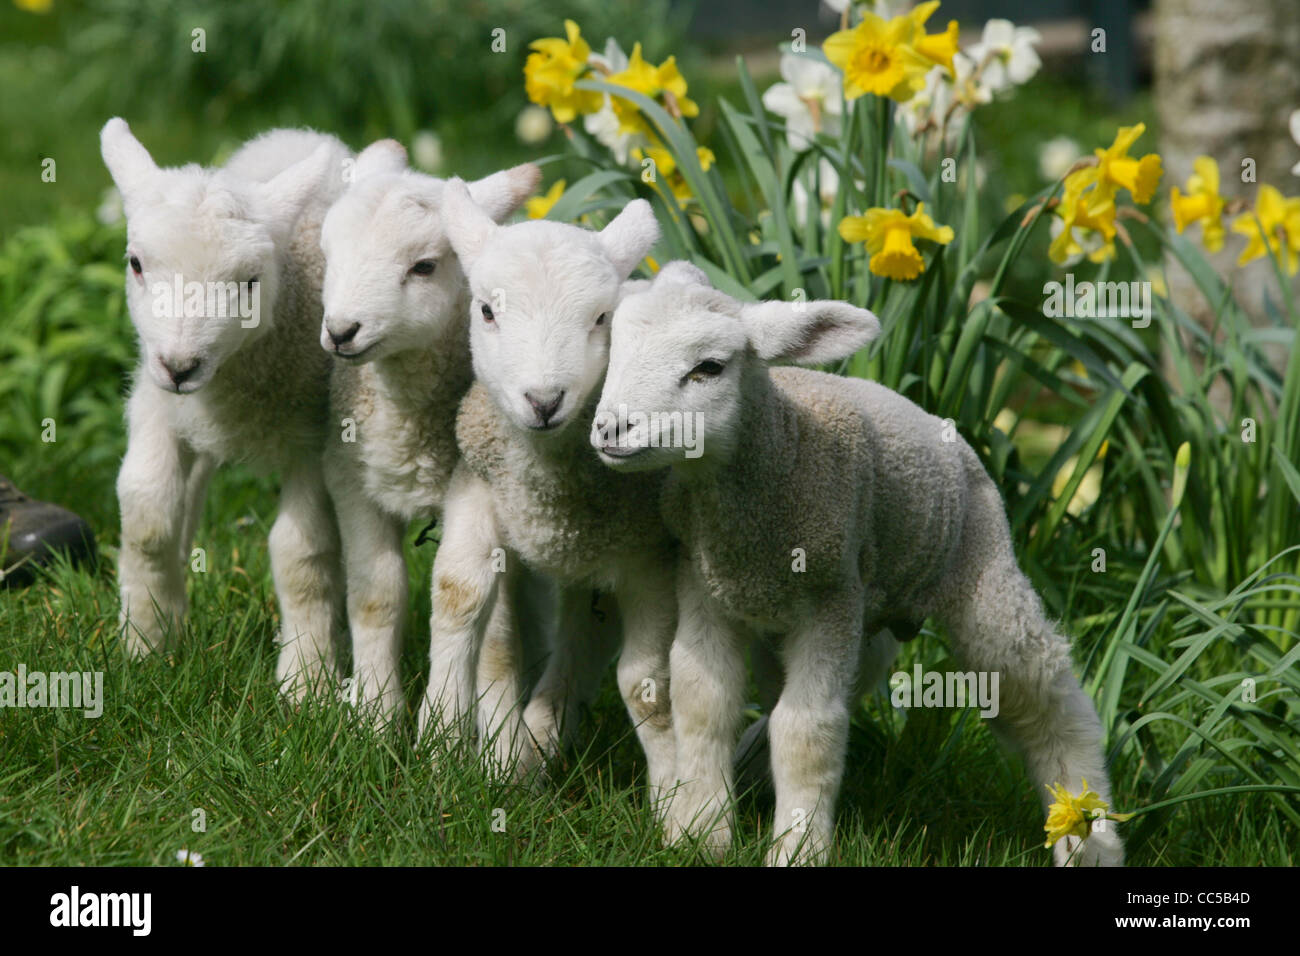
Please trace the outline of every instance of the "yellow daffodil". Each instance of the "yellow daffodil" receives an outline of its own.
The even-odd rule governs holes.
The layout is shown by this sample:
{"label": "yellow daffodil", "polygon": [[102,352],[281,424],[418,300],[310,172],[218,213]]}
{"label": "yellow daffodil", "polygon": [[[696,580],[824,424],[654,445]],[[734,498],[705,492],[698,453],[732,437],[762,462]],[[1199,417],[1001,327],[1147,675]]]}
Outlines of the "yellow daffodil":
{"label": "yellow daffodil", "polygon": [[1070,174],[1065,180],[1063,197],[1057,211],[1061,218],[1063,227],[1049,247],[1049,255],[1054,262],[1063,263],[1075,256],[1082,256],[1086,251],[1074,230],[1092,230],[1102,237],[1102,243],[1087,254],[1091,262],[1103,262],[1115,254],[1114,239],[1116,232],[1114,203],[1098,213],[1091,212],[1085,198],[1097,189],[1099,167],[1087,167]]}
{"label": "yellow daffodil", "polygon": [[570,123],[579,115],[599,111],[604,101],[600,93],[576,89],[575,82],[583,77],[589,68],[590,47],[581,36],[578,25],[573,20],[565,20],[566,38],[542,38],[532,42],[529,48],[535,51],[527,57],[524,69],[526,94],[533,103],[550,108],[557,122]]}
{"label": "yellow daffodil", "polygon": [[870,253],[869,268],[873,274],[901,280],[910,280],[919,276],[924,269],[924,260],[913,242],[914,238],[930,240],[940,244],[950,243],[955,235],[949,226],[938,227],[924,211],[924,204],[919,202],[916,209],[909,217],[900,210],[880,207],[868,209],[862,217],[851,216],[843,218],[838,227],[839,233],[846,242],[865,242]]}
{"label": "yellow daffodil", "polygon": [[[662,98],[670,111],[684,117],[696,117],[699,112],[698,104],[688,98],[688,86],[676,63],[675,56],[670,56],[658,67],[644,60],[640,43],[636,43],[626,69],[608,77],[608,81],[643,94],[651,99]],[[618,97],[611,97],[612,105],[619,120],[619,132],[624,134],[647,133],[648,129],[636,106],[629,101]]]}
{"label": "yellow daffodil", "polygon": [[[689,185],[680,170],[671,152],[662,146],[653,145],[632,151],[638,163],[647,157],[653,161],[655,169],[655,185],[666,183],[679,202],[685,202],[693,198]],[[706,147],[697,147],[697,158],[703,171],[707,172],[716,161],[714,153]]]}
{"label": "yellow daffodil", "polygon": [[44,14],[50,12],[53,4],[51,0],[14,0],[14,3],[18,8],[31,13]]}
{"label": "yellow daffodil", "polygon": [[930,2],[920,4],[911,11],[909,15],[914,31],[912,46],[922,57],[944,67],[952,77],[956,77],[953,61],[953,57],[958,51],[958,38],[959,28],[956,20],[949,21],[944,32],[933,34],[925,34],[925,24],[929,17],[941,5],[937,0],[930,0]]}
{"label": "yellow daffodil", "polygon": [[1100,818],[1120,822],[1130,819],[1133,813],[1110,813],[1108,804],[1100,799],[1099,795],[1087,787],[1087,781],[1082,780],[1082,793],[1075,797],[1064,785],[1046,787],[1055,801],[1049,806],[1048,817],[1044,829],[1047,834],[1045,846],[1050,849],[1061,837],[1070,836],[1086,839],[1091,832],[1092,820]]}
{"label": "yellow daffodil", "polygon": [[560,179],[554,183],[544,195],[530,198],[526,201],[525,206],[529,219],[541,219],[546,217],[555,204],[559,201],[567,185],[566,180]]}
{"label": "yellow daffodil", "polygon": [[1238,264],[1243,265],[1257,258],[1265,256],[1270,249],[1283,263],[1289,274],[1295,274],[1300,264],[1300,197],[1286,198],[1275,188],[1266,184],[1261,184],[1254,209],[1240,215],[1232,222],[1232,231],[1248,237],[1248,244],[1239,257]]}
{"label": "yellow daffodil", "polygon": [[1063,785],[1046,787],[1055,799],[1049,808],[1047,821],[1044,827],[1047,835],[1045,846],[1051,848],[1061,837],[1072,836],[1084,839],[1091,833],[1091,821],[1096,810],[1104,811],[1109,807],[1095,792],[1089,790],[1084,779],[1082,793],[1076,797]]}
{"label": "yellow daffodil", "polygon": [[1089,215],[1096,216],[1102,214],[1113,205],[1117,188],[1128,189],[1136,203],[1145,204],[1151,200],[1162,174],[1161,158],[1153,152],[1138,159],[1127,156],[1128,151],[1145,130],[1145,124],[1139,123],[1131,127],[1121,127],[1112,145],[1107,149],[1098,149],[1094,151],[1098,160],[1096,186],[1087,197]]}
{"label": "yellow daffodil", "polygon": [[1208,251],[1216,252],[1223,247],[1225,231],[1222,221],[1224,201],[1219,195],[1219,172],[1216,161],[1208,156],[1200,156],[1194,160],[1193,167],[1194,171],[1187,181],[1186,194],[1182,194],[1176,185],[1171,191],[1171,205],[1177,232],[1181,234],[1187,226],[1198,221],[1202,223],[1203,244]]}
{"label": "yellow daffodil", "polygon": [[910,45],[918,29],[912,15],[904,15],[886,21],[874,13],[866,12],[858,26],[833,33],[822,46],[828,59],[844,73],[844,94],[846,99],[854,99],[868,93],[905,102],[925,86],[925,76],[933,64]]}

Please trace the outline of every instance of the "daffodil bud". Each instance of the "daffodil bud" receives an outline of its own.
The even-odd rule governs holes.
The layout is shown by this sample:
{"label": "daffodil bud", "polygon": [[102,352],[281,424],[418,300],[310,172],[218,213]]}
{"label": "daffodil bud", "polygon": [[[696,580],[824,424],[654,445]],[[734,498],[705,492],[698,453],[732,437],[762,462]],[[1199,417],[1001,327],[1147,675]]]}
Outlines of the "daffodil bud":
{"label": "daffodil bud", "polygon": [[1176,454],[1172,490],[1172,508],[1178,508],[1184,496],[1186,487],[1191,455],[1189,442],[1182,442]]}

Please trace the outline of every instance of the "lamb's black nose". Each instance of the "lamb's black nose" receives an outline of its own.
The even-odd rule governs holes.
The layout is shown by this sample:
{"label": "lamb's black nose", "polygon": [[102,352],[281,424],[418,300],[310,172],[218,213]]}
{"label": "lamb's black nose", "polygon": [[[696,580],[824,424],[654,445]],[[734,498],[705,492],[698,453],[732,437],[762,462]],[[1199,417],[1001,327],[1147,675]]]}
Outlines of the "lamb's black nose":
{"label": "lamb's black nose", "polygon": [[174,364],[164,361],[162,363],[166,369],[173,383],[178,387],[188,380],[192,378],[199,368],[201,363],[196,357],[187,364],[178,363]]}
{"label": "lamb's black nose", "polygon": [[545,396],[539,397],[530,392],[525,392],[525,397],[534,410],[543,426],[547,425],[559,407],[562,402],[565,392],[561,390],[551,396]]}
{"label": "lamb's black nose", "polygon": [[337,333],[327,325],[327,331],[330,338],[336,347],[346,344],[354,339],[360,327],[360,322],[355,322],[342,333]]}

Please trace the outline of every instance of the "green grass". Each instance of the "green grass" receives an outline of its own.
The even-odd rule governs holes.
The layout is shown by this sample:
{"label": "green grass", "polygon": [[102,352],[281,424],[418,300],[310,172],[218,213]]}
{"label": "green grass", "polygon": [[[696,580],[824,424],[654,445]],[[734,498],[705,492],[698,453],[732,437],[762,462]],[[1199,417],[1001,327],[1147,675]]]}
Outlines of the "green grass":
{"label": "green grass", "polygon": [[[181,847],[199,852],[209,865],[509,865],[682,865],[702,862],[695,849],[662,847],[642,790],[644,762],[610,675],[569,750],[537,789],[494,782],[470,755],[413,743],[409,716],[399,731],[377,736],[334,698],[290,707],[274,691],[276,613],[264,540],[274,513],[274,484],[233,469],[217,473],[196,544],[208,551],[208,572],[190,575],[191,615],[176,652],[133,663],[125,659],[117,635],[110,468],[72,482],[51,481],[34,492],[89,508],[105,545],[105,560],[95,572],[57,567],[29,589],[0,594],[0,670],[103,671],[105,706],[100,719],[62,710],[0,710],[0,864],[78,865],[170,864]],[[1038,800],[1017,759],[1001,749],[974,711],[914,710],[903,715],[877,693],[855,719],[833,860],[842,865],[1047,865]],[[1212,798],[1181,805],[1130,856],[1135,865],[1295,865],[1295,846],[1266,794]],[[404,660],[409,705],[417,703],[425,669],[431,545],[415,549],[407,538],[414,603]],[[771,794],[753,793],[742,799],[738,841],[726,860],[733,865],[759,865],[772,809]],[[1135,810],[1147,797],[1141,764],[1125,752],[1113,769],[1116,807]],[[906,649],[898,667],[910,671],[913,654],[928,668],[952,667],[940,638],[927,634]],[[1099,637],[1098,625],[1066,620],[1083,656]],[[196,808],[206,814],[206,833],[191,830]]]}

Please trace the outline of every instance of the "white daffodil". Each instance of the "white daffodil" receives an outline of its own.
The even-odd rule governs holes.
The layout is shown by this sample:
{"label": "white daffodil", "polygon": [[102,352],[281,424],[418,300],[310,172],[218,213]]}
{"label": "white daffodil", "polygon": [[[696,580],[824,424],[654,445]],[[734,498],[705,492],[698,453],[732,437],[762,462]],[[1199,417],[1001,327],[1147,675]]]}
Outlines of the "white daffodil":
{"label": "white daffodil", "polygon": [[639,133],[621,132],[619,120],[607,97],[606,102],[600,111],[587,115],[584,119],[584,127],[589,135],[611,151],[619,165],[627,165],[633,150],[642,149],[649,144],[647,138]]}
{"label": "white daffodil", "polygon": [[1038,149],[1038,165],[1041,176],[1049,182],[1061,179],[1075,162],[1083,155],[1081,148],[1078,143],[1068,136],[1057,136],[1043,143]]}
{"label": "white daffodil", "polygon": [[1017,27],[1010,21],[1003,19],[993,19],[986,22],[980,43],[969,48],[967,52],[977,64],[989,59],[984,68],[981,80],[994,92],[1002,92],[1027,81],[1034,76],[1041,66],[1041,61],[1033,46],[1042,38],[1037,30],[1031,27]]}
{"label": "white daffodil", "polygon": [[588,62],[600,72],[610,75],[620,73],[627,69],[629,62],[628,57],[615,38],[611,37],[607,39],[603,55],[592,52],[588,58]]}
{"label": "white daffodil", "polygon": [[992,102],[993,92],[976,74],[976,62],[964,53],[958,51],[953,58],[954,78],[941,66],[934,67],[926,76],[926,86],[898,109],[906,126],[913,135],[930,120],[936,128],[941,127],[955,105],[970,111],[979,105]]}
{"label": "white daffodil", "polygon": [[954,55],[953,62],[955,78],[951,85],[952,95],[967,109],[973,109],[977,106],[989,103],[993,100],[994,89],[983,74],[977,75],[978,59],[966,53],[959,52]]}
{"label": "white daffodil", "polygon": [[[1071,236],[1080,248],[1081,252],[1068,256],[1061,265],[1067,269],[1082,261],[1085,257],[1101,249],[1105,244],[1105,238],[1103,234],[1095,230],[1071,227]],[[1050,229],[1051,239],[1056,240],[1064,229],[1064,222],[1059,216],[1051,216]]]}
{"label": "white daffodil", "polygon": [[822,61],[792,53],[783,53],[780,60],[780,71],[784,82],[775,83],[763,94],[762,101],[767,109],[785,119],[788,139],[792,149],[800,151],[808,148],[815,133],[823,132],[836,138],[839,134],[843,105],[843,78],[837,69]]}
{"label": "white daffodil", "polygon": [[823,0],[825,6],[836,13],[842,14],[851,7],[859,7],[869,10],[884,19],[888,20],[910,8],[913,4],[907,0]]}
{"label": "white daffodil", "polygon": [[[606,93],[601,109],[584,117],[584,127],[587,133],[608,149],[620,165],[626,165],[633,150],[643,148],[648,144],[645,135],[621,132],[619,119],[613,108],[611,97]],[[592,52],[588,60],[597,70],[599,78],[623,72],[628,66],[628,58],[615,38],[608,38],[603,56]]]}
{"label": "white daffodil", "polygon": [[[839,186],[838,174],[832,164],[824,158],[820,158],[817,166],[819,179],[817,187],[820,216],[824,227],[830,229],[830,208],[838,192]],[[793,218],[796,226],[801,228],[806,224],[809,208],[809,193],[802,176],[795,179],[792,185]]]}
{"label": "white daffodil", "polygon": [[941,66],[936,66],[927,73],[925,87],[916,93],[907,101],[897,107],[896,111],[911,135],[915,136],[931,117],[940,114],[945,107],[936,108],[936,104],[946,96],[950,99],[950,93],[944,92],[949,83],[946,79],[947,71]]}
{"label": "white daffodil", "polygon": [[[1289,120],[1289,124],[1290,132],[1297,145],[1300,145],[1300,108],[1291,113]],[[1300,176],[1300,161],[1291,170],[1294,175]]]}

